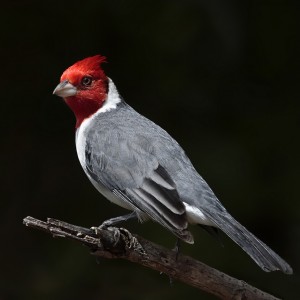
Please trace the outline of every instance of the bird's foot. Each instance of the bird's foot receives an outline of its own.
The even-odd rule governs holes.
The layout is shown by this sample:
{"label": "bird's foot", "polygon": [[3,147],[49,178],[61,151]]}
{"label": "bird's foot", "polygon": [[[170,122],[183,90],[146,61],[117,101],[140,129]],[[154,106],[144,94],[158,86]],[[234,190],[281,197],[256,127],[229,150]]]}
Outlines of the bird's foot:
{"label": "bird's foot", "polygon": [[121,235],[120,229],[116,227],[110,226],[108,226],[104,224],[103,224],[98,227],[91,227],[91,229],[95,232],[96,236],[101,236],[100,231],[103,230],[107,230],[113,233],[113,238],[115,242],[114,241],[114,246],[119,242]]}
{"label": "bird's foot", "polygon": [[120,232],[123,234],[125,243],[126,243],[126,247],[130,249],[135,247],[138,243],[138,240],[131,234],[128,230],[124,228],[120,228]]}
{"label": "bird's foot", "polygon": [[139,253],[140,255],[147,256],[147,255],[143,247],[135,236],[132,235],[128,230],[124,228],[120,228],[120,231],[123,237],[123,239],[128,249],[131,249]]}
{"label": "bird's foot", "polygon": [[97,227],[91,227],[91,228],[95,233],[95,235],[100,236],[101,236],[100,231],[103,230],[107,230],[113,233],[113,238],[114,242],[113,246],[116,246],[120,241],[121,240],[125,243],[125,247],[128,249],[133,250],[139,253],[140,255],[147,256],[146,252],[143,247],[135,236],[132,235],[128,230],[124,228],[120,228],[109,226],[109,227],[105,225],[102,224],[101,226]]}
{"label": "bird's foot", "polygon": [[121,233],[124,235],[124,238],[126,245],[127,248],[132,249],[130,248],[134,249],[139,248],[137,247],[141,246],[136,237],[131,234],[128,230],[124,228],[120,228]]}
{"label": "bird's foot", "polygon": [[98,237],[99,235],[99,231],[102,230],[107,230],[112,232],[115,241],[115,245],[119,242],[121,234],[120,229],[120,228],[115,227],[115,225],[133,218],[136,218],[137,216],[135,212],[132,212],[132,213],[125,215],[109,219],[103,222],[100,226],[96,227],[92,227],[91,229],[94,230],[95,233]]}

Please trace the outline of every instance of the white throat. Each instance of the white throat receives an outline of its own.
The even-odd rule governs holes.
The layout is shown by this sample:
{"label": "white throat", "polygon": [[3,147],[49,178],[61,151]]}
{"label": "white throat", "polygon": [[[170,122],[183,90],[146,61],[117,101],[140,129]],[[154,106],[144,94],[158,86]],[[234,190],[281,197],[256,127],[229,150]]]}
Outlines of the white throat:
{"label": "white throat", "polygon": [[109,78],[108,77],[109,83],[108,90],[108,94],[106,99],[103,105],[95,114],[96,115],[99,113],[104,113],[116,108],[118,103],[122,102],[121,101],[121,99],[116,87],[112,80]]}

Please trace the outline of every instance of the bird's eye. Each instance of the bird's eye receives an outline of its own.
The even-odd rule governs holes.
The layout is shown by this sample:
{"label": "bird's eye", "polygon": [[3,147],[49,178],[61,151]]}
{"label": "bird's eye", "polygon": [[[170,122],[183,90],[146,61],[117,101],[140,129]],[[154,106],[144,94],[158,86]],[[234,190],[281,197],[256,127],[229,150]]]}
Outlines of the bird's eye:
{"label": "bird's eye", "polygon": [[81,81],[81,84],[86,87],[90,86],[92,82],[92,77],[88,76],[84,76]]}

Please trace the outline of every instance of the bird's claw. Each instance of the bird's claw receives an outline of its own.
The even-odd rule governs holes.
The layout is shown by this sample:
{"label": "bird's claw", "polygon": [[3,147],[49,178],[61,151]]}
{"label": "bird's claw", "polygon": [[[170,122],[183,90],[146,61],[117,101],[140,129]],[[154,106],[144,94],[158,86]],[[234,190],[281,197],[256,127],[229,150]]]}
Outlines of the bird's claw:
{"label": "bird's claw", "polygon": [[113,233],[114,242],[114,246],[122,239],[125,243],[125,245],[127,249],[131,249],[138,252],[143,256],[147,256],[147,255],[144,249],[136,237],[131,234],[127,229],[123,228],[119,228],[111,226],[107,226],[107,224],[104,224],[105,222],[98,227],[91,227],[91,228],[95,233],[95,235],[100,236],[99,231],[103,230],[107,230]]}
{"label": "bird's claw", "polygon": [[133,236],[128,230],[124,228],[120,228],[120,230],[124,236],[126,238],[124,238],[127,248],[132,249],[130,248],[135,248],[139,243],[136,237]]}
{"label": "bird's claw", "polygon": [[132,235],[128,230],[124,228],[120,228],[120,230],[123,236],[123,241],[124,239],[127,248],[129,249],[133,249],[133,250],[138,252],[140,255],[147,256],[147,254],[143,247],[135,236]]}
{"label": "bird's claw", "polygon": [[120,229],[116,227],[107,227],[107,230],[111,231],[113,233],[114,241],[115,239],[114,247],[119,241],[121,236]]}

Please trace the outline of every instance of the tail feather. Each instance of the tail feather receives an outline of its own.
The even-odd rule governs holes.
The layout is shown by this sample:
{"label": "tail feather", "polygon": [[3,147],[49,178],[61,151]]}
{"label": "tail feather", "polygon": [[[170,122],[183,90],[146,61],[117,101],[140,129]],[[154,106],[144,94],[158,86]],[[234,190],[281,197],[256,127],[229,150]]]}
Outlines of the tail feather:
{"label": "tail feather", "polygon": [[224,212],[205,212],[205,213],[215,225],[223,231],[249,255],[264,271],[268,272],[272,271],[279,270],[287,274],[292,274],[293,272],[292,268],[278,255],[265,244],[256,237],[251,233],[243,226],[238,222],[228,213],[223,211]]}

